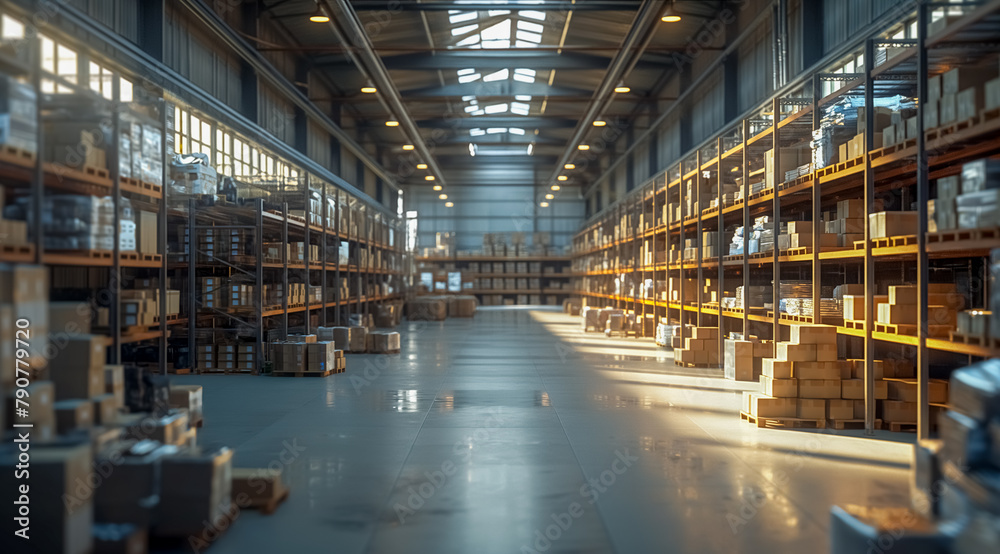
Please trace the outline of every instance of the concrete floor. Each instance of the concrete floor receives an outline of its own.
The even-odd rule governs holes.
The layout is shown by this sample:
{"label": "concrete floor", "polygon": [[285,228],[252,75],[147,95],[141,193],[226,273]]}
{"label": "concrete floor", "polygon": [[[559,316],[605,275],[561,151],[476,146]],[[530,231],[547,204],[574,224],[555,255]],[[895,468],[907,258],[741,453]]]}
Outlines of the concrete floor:
{"label": "concrete floor", "polygon": [[741,392],[754,385],[723,380],[720,370],[680,369],[673,364],[671,354],[646,340],[608,338],[579,330],[579,319],[552,310],[482,309],[473,320],[403,323],[401,356],[348,355],[348,372],[325,379],[228,376],[183,376],[177,382],[203,384],[206,424],[198,438],[204,447],[234,447],[236,467],[281,467],[292,494],[271,517],[247,509],[211,548],[212,553],[276,552],[409,553],[636,552],[827,552],[830,507],[834,504],[907,504],[912,435],[886,432],[864,439],[861,431],[801,431],[758,429],[737,416]]}

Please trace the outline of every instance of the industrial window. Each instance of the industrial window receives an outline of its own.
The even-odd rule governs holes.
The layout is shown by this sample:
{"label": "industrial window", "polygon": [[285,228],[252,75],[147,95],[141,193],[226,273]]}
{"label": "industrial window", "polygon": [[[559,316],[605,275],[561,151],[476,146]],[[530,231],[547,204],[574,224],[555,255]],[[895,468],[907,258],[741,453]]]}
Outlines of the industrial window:
{"label": "industrial window", "polygon": [[228,132],[218,129],[216,132],[216,166],[220,168],[220,172],[225,175],[233,176],[233,156],[232,135]]}
{"label": "industrial window", "polygon": [[[77,54],[74,50],[62,45],[41,34],[42,68],[44,73],[55,76],[64,81],[71,84],[77,84],[78,66],[78,59]],[[53,79],[42,79],[41,86],[42,92],[64,94],[73,92],[72,88],[59,84]]]}

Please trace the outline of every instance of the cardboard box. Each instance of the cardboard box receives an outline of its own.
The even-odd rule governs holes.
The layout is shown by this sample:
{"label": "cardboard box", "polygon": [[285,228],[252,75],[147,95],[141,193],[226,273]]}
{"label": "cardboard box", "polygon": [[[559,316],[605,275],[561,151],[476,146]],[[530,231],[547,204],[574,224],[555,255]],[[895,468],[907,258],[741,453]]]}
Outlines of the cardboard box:
{"label": "cardboard box", "polygon": [[189,421],[193,424],[202,421],[203,417],[203,390],[201,385],[186,385],[170,384],[169,403],[171,408],[187,410]]}
{"label": "cardboard box", "polygon": [[829,325],[792,325],[790,328],[790,342],[794,344],[804,345],[805,344],[836,344],[837,332],[837,328]]}
{"label": "cardboard box", "polygon": [[749,396],[749,413],[755,417],[795,417],[796,413],[796,404],[794,398],[777,398],[765,396],[752,392]]}
{"label": "cardboard box", "polygon": [[94,412],[91,400],[73,399],[75,400],[67,400],[57,401],[54,406],[56,418],[57,430],[58,434],[64,434],[77,429],[88,429],[94,426]]}
{"label": "cardboard box", "polygon": [[[888,388],[888,399],[910,402],[917,402],[917,392],[918,384],[916,379],[889,378],[885,380]],[[928,402],[934,404],[943,404],[948,402],[948,382],[940,379],[930,379],[928,383]]]}
{"label": "cardboard box", "polygon": [[49,363],[49,370],[56,389],[56,399],[92,398],[105,393],[104,373],[106,352],[105,337],[92,335],[67,336],[64,348],[56,349],[56,353]]}
{"label": "cardboard box", "polygon": [[916,305],[918,298],[918,289],[916,285],[907,285],[903,286],[889,286],[889,303],[895,305]]}
{"label": "cardboard box", "polygon": [[[846,379],[840,381],[841,385],[841,398],[845,399],[860,400],[864,400],[864,379]],[[884,380],[878,380],[874,382],[874,396],[876,400],[885,400],[888,395],[888,386]]]}
{"label": "cardboard box", "polygon": [[826,402],[826,409],[827,407],[826,418],[834,420],[845,420],[854,419],[854,400],[836,399],[828,399]]}
{"label": "cardboard box", "polygon": [[775,356],[778,360],[795,362],[804,361],[816,361],[816,348],[814,344],[798,344],[787,342],[780,342],[776,344],[776,354]]}
{"label": "cardboard box", "polygon": [[103,392],[113,395],[117,408],[125,407],[125,396],[124,366],[120,365],[105,365],[103,370],[104,380],[104,385]]}
{"label": "cardboard box", "polygon": [[139,245],[138,252],[146,254],[159,254],[157,214],[153,212],[142,211],[140,210],[137,215],[138,245]]}
{"label": "cardboard box", "polygon": [[769,396],[783,398],[793,398],[798,396],[798,384],[796,379],[776,379],[761,375],[760,380],[763,393]]}
{"label": "cardboard box", "polygon": [[232,475],[231,496],[233,501],[238,507],[243,508],[265,505],[278,499],[284,494],[286,487],[282,481],[280,469],[260,468],[232,468]]}
{"label": "cardboard box", "polygon": [[845,320],[857,320],[861,321],[865,320],[865,296],[845,295],[842,300],[843,306],[843,316]]}
{"label": "cardboard box", "polygon": [[[855,359],[849,360],[851,367],[851,378],[856,379],[864,379],[864,374],[866,365],[864,359]],[[880,360],[873,360],[872,368],[874,375],[874,379],[879,380],[883,379],[886,376],[884,372],[884,363]]]}
{"label": "cardboard box", "polygon": [[217,452],[203,455],[182,455],[166,457],[161,461],[162,469],[160,503],[153,534],[158,536],[181,537],[199,534],[206,526],[206,522],[211,525],[227,524],[232,496],[232,451],[225,448]]}
{"label": "cardboard box", "polygon": [[116,399],[113,394],[104,394],[91,399],[92,409],[94,420],[94,425],[111,425],[116,423],[118,414],[118,407]]}
{"label": "cardboard box", "polygon": [[725,349],[724,372],[726,378],[743,381],[750,381],[754,380],[753,347],[753,343],[749,341],[735,340],[727,340],[724,345]]}
{"label": "cardboard box", "polygon": [[793,372],[793,362],[777,360],[772,358],[763,358],[762,375],[775,379],[791,379],[794,377]]}
{"label": "cardboard box", "polygon": [[841,379],[837,379],[799,379],[798,381],[800,398],[811,398],[818,399],[841,398]]}
{"label": "cardboard box", "polygon": [[825,419],[827,410],[826,405],[826,400],[809,398],[798,398],[795,400],[796,410],[796,417],[806,419]]}
{"label": "cardboard box", "polygon": [[912,235],[917,226],[917,212],[883,212],[874,213],[869,215],[869,223],[871,238],[883,238],[888,237]]}
{"label": "cardboard box", "polygon": [[49,302],[49,329],[51,333],[56,334],[64,333],[69,334],[90,334],[94,312],[89,302]]}
{"label": "cardboard box", "polygon": [[899,401],[893,400],[884,400],[880,403],[882,408],[881,418],[883,421],[899,423],[916,423],[917,417],[917,404],[912,402]]}
{"label": "cardboard box", "polygon": [[834,362],[838,360],[838,348],[836,342],[831,343],[819,344],[815,344],[816,352],[816,362]]}
{"label": "cardboard box", "polygon": [[306,344],[306,372],[315,372],[322,373],[336,369],[336,350],[334,342],[318,342],[316,343]]}
{"label": "cardboard box", "polygon": [[[786,362],[793,365],[792,372],[792,377],[799,379],[817,380],[840,379],[842,375],[841,363],[834,361],[818,361],[816,362]],[[837,398],[840,398],[838,393]]]}

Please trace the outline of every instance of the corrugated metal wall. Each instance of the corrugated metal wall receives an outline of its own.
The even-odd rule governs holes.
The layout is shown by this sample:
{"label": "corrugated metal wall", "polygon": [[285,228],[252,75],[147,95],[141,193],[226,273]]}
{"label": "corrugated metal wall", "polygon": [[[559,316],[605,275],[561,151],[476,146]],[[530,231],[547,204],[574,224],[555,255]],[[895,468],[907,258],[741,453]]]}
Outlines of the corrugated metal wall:
{"label": "corrugated metal wall", "polygon": [[164,64],[187,78],[194,84],[236,110],[242,110],[242,82],[239,69],[240,65],[236,56],[217,50],[210,36],[198,28],[174,6],[168,2],[166,10]]}
{"label": "corrugated metal wall", "polygon": [[838,0],[824,2],[824,52],[829,52],[851,39],[863,28],[877,19],[894,10],[898,10],[898,17],[902,18],[905,13],[911,11],[909,0]]}
{"label": "corrugated metal wall", "polygon": [[132,42],[137,42],[138,34],[137,3],[142,0],[69,0],[69,4],[85,13],[96,21],[106,26]]}
{"label": "corrugated metal wall", "polygon": [[772,26],[770,19],[762,25],[738,48],[738,66],[737,109],[740,113],[752,108],[773,93],[773,66]]}
{"label": "corrugated metal wall", "polygon": [[261,84],[258,97],[258,123],[265,129],[284,142],[294,145],[295,135],[295,113],[291,103],[283,98],[281,94],[269,86]]}
{"label": "corrugated metal wall", "polygon": [[329,168],[331,164],[331,143],[330,136],[322,127],[315,123],[310,122],[308,127],[307,144],[307,155],[321,165],[325,167]]}
{"label": "corrugated metal wall", "polygon": [[691,108],[692,128],[692,136],[693,144],[698,144],[713,134],[723,125],[725,117],[724,108],[725,87],[723,81],[723,72],[721,67],[713,71],[706,80],[695,92],[693,96],[695,100]]}

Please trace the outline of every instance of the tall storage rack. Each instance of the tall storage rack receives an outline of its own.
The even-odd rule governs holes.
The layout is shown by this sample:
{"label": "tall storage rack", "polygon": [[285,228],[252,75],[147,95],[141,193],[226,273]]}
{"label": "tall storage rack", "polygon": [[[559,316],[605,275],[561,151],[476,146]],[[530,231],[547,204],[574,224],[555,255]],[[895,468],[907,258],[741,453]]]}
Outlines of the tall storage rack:
{"label": "tall storage rack", "polygon": [[[86,87],[90,57],[85,49],[76,52],[78,73],[74,83],[41,68],[40,40],[31,37],[18,41],[4,41],[0,72],[30,82],[37,93],[44,79],[60,90],[58,94],[39,95],[36,107],[38,130],[35,153],[6,146],[0,147],[0,183],[7,199],[31,198],[30,244],[0,244],[0,263],[45,265],[54,277],[50,300],[101,300],[101,307],[109,310],[107,327],[94,326],[94,333],[107,335],[109,363],[135,362],[134,355],[123,355],[123,345],[141,344],[155,349],[156,365],[165,373],[174,338],[185,339],[190,368],[175,366],[175,370],[192,369],[198,336],[208,330],[256,338],[256,367],[260,367],[263,341],[274,328],[286,335],[290,322],[309,330],[315,322],[321,325],[347,324],[352,315],[368,315],[376,304],[401,298],[403,267],[403,229],[400,217],[349,192],[326,178],[309,175],[291,193],[285,190],[278,205],[257,201],[228,205],[170,196],[169,188],[176,99],[162,98],[136,86],[136,102],[123,102],[120,88],[127,74],[103,68],[111,99]],[[113,250],[45,250],[43,201],[55,192],[112,198],[116,231]],[[110,114],[102,126],[108,168],[74,167],[45,159],[44,113],[70,100],[87,102]],[[280,280],[288,291],[289,278],[318,288],[320,300],[297,306],[265,306],[259,297],[252,308],[239,311],[205,309],[196,284],[199,273],[237,275],[260,292],[263,284]],[[162,185],[119,174],[119,137],[123,116],[161,131]],[[167,238],[185,226],[196,231],[208,228],[247,229],[255,239],[256,254],[234,262],[211,259],[198,263],[196,233],[191,235],[187,249],[170,251]],[[155,324],[122,328],[122,291],[141,279],[157,279],[160,314],[167,314],[167,288],[183,289],[179,317],[159,317]],[[124,198],[135,208],[156,214],[157,255],[121,250],[117,235]],[[279,260],[265,260],[259,249],[263,239],[318,245],[320,258],[296,263],[284,256]],[[323,214],[310,214],[310,199],[330,208]],[[185,261],[170,260],[167,252],[186,256]],[[44,368],[44,360],[35,360],[32,367]],[[337,260],[342,245],[347,259]],[[218,126],[211,122],[213,137]]]}
{"label": "tall storage rack", "polygon": [[[720,327],[719,360],[723,359],[723,338],[732,332],[768,339],[787,340],[788,325],[796,323],[836,324],[852,356],[866,359],[866,429],[871,432],[874,425],[873,359],[888,350],[916,360],[918,387],[918,436],[930,436],[928,383],[931,376],[940,377],[978,357],[1000,357],[1000,342],[970,343],[929,335],[927,312],[929,265],[953,270],[960,279],[985,284],[967,298],[970,308],[984,308],[988,287],[987,261],[991,249],[1000,247],[1000,234],[995,229],[927,234],[930,181],[960,173],[962,163],[1000,155],[1000,110],[983,110],[968,120],[932,129],[923,128],[928,78],[958,65],[994,60],[1000,39],[1000,1],[993,0],[974,7],[932,36],[927,36],[932,10],[944,7],[921,2],[916,6],[917,38],[892,40],[888,31],[868,38],[843,54],[877,62],[864,64],[864,72],[816,72],[784,88],[759,108],[691,152],[648,183],[587,221],[574,240],[574,271],[580,275],[576,285],[588,304],[631,310],[639,319]],[[774,150],[772,175],[765,175],[763,152],[809,142],[820,123],[823,109],[848,96],[863,98],[867,121],[874,121],[874,99],[897,94],[917,98],[918,137],[884,149],[875,143],[874,125],[867,125],[863,154],[798,176],[779,174],[781,149]],[[917,212],[918,226],[914,234],[876,240],[865,216],[865,239],[843,247],[820,246],[821,214],[842,199],[863,199],[867,214],[876,212],[876,197]],[[718,303],[723,296],[734,297],[737,286],[768,285],[785,280],[811,281],[813,316],[791,315],[774,310],[727,308]],[[812,244],[802,247],[730,256],[725,248],[735,226],[750,229],[755,218],[768,215],[776,233],[783,220],[812,221]],[[873,300],[879,289],[906,282],[917,283],[919,323],[916,334],[905,334],[874,325]],[[821,317],[821,288],[846,283],[864,283],[867,313],[863,323],[847,327],[841,317]],[[685,240],[705,233],[717,242],[717,255],[707,255],[700,242],[693,256],[683,259]],[[711,195],[713,184],[739,185],[741,197]],[[716,298],[689,287],[704,287],[707,279],[715,279]],[[615,287],[615,281],[641,285],[649,278],[650,287]],[[772,306],[780,305],[779,286],[773,286]],[[743,233],[742,252],[749,253],[749,232]],[[823,96],[823,82],[835,83],[833,91]],[[652,258],[641,259],[643,248],[652,250]],[[688,212],[688,199],[698,208]],[[643,326],[648,337],[652,325]],[[712,206],[699,202],[716,200]]]}

